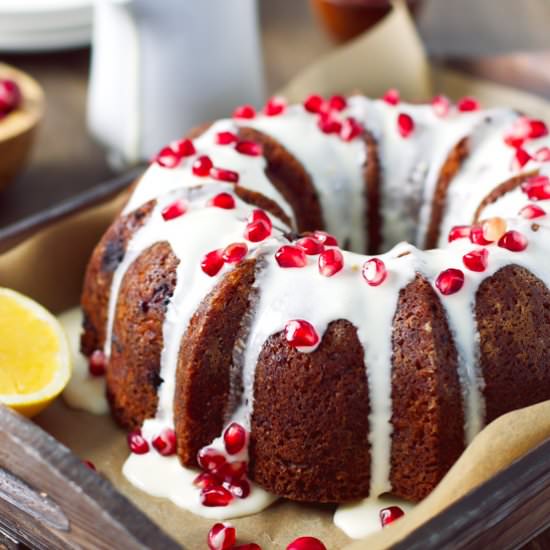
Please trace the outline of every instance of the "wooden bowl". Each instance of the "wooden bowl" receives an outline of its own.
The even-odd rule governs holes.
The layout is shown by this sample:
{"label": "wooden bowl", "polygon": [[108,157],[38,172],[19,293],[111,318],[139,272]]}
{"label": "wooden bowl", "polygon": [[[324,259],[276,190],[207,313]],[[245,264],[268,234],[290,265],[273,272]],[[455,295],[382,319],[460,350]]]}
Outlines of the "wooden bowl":
{"label": "wooden bowl", "polygon": [[14,80],[20,87],[23,98],[21,106],[0,120],[0,192],[15,178],[25,164],[32,145],[38,124],[43,115],[44,105],[44,93],[39,84],[27,74],[8,65],[0,63],[0,78],[8,78]]}

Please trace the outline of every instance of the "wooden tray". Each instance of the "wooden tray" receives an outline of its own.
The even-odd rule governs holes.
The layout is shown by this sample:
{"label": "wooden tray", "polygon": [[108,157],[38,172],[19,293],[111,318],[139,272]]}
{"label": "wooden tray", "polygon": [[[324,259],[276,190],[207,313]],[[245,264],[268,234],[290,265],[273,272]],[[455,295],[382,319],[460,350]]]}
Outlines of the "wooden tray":
{"label": "wooden tray", "polygon": [[[13,549],[17,548],[60,549],[68,548],[113,549],[173,549],[182,548],[114,488],[109,481],[93,473],[68,449],[32,422],[0,406],[0,548]],[[550,441],[547,441],[471,492],[408,536],[393,548],[401,549],[436,550],[444,548],[468,549],[472,548],[550,548]],[[7,250],[34,233],[65,217],[110,199],[134,179],[135,172],[102,184],[70,201],[0,232],[0,252]]]}

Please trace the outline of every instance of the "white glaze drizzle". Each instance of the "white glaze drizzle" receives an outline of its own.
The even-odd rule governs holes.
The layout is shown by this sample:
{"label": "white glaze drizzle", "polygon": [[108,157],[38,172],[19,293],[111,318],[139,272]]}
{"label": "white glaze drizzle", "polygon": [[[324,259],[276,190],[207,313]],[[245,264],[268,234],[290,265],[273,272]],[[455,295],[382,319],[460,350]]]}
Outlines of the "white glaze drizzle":
{"label": "white glaze drizzle", "polygon": [[[258,355],[266,338],[282,330],[290,318],[307,318],[322,336],[329,322],[343,318],[355,324],[364,351],[371,406],[369,439],[372,453],[371,497],[390,491],[389,468],[391,445],[391,338],[393,318],[400,291],[420,273],[433,284],[440,271],[454,266],[467,272],[465,287],[456,295],[441,297],[459,355],[459,378],[463,389],[466,438],[468,442],[484,425],[483,381],[478,366],[478,336],[473,312],[478,285],[506,264],[521,264],[548,284],[549,277],[541,264],[548,227],[534,234],[525,220],[513,219],[509,224],[526,234],[530,241],[527,251],[515,254],[492,245],[488,270],[482,274],[465,271],[461,258],[475,246],[463,239],[443,249],[423,252],[404,242],[381,256],[391,274],[381,287],[370,287],[362,280],[359,268],[368,257],[344,251],[345,268],[331,279],[320,276],[313,257],[304,269],[279,269],[272,257],[279,245],[274,241],[262,243],[258,250],[267,254],[265,268],[259,272],[255,285],[261,289],[245,351],[243,382],[244,423],[249,427],[253,406],[254,373]],[[437,120],[430,107],[401,104],[397,109],[380,102],[357,97],[349,100],[347,112],[366,125],[377,140],[384,175],[383,192],[384,240],[385,244],[412,232],[415,227],[403,203],[403,186],[415,171],[422,171],[421,182],[408,195],[412,202],[423,203],[417,238],[424,239],[430,208],[425,206],[447,155],[461,138],[471,133],[470,156],[448,189],[461,206],[458,216],[465,213],[461,184],[468,190],[465,198],[482,197],[510,174],[511,148],[502,147],[502,131],[518,115],[504,110],[495,111],[488,123],[481,122],[487,113],[455,114],[449,119]],[[213,144],[213,133],[222,130],[235,131],[238,125],[254,127],[276,138],[301,161],[315,180],[330,230],[361,248],[364,244],[355,225],[364,212],[362,172],[365,150],[358,140],[348,145],[322,133],[316,128],[315,118],[298,105],[279,117],[258,117],[252,121],[221,121],[195,142],[199,154],[208,154],[217,165],[239,171],[241,185],[266,194],[290,213],[290,209],[264,175],[265,159],[241,156],[230,148]],[[166,346],[161,359],[161,384],[157,416],[145,422],[143,433],[149,439],[163,427],[172,426],[175,371],[179,343],[194,310],[216,281],[199,272],[200,258],[208,251],[242,239],[243,221],[251,208],[240,201],[236,211],[193,208],[184,216],[168,223],[159,218],[162,207],[169,203],[169,196],[162,196],[149,222],[133,236],[124,259],[114,276],[110,299],[108,335],[109,339],[120,282],[128,267],[147,246],[162,240],[168,241],[181,261],[178,270],[178,284],[169,305],[163,330]],[[188,169],[193,159],[186,159],[180,168],[171,170],[152,165],[124,211],[128,212],[159,194],[212,180],[195,178]],[[124,471],[133,482],[151,493],[154,489],[147,460],[167,460],[151,452],[148,459],[130,457]],[[417,125],[413,137],[403,140],[396,131],[397,112],[409,112]],[[345,178],[336,184],[326,159],[329,152],[346,165]],[[335,193],[333,185],[343,185],[347,204],[331,210],[330,193]],[[455,214],[450,208],[445,217],[446,228],[455,224]],[[180,237],[184,235],[200,235],[199,244]],[[493,168],[492,152],[506,167]],[[490,207],[495,211],[509,203],[502,199]],[[317,147],[324,151],[320,161],[316,156]],[[214,184],[219,191],[228,186]],[[326,300],[329,295],[339,299]]]}

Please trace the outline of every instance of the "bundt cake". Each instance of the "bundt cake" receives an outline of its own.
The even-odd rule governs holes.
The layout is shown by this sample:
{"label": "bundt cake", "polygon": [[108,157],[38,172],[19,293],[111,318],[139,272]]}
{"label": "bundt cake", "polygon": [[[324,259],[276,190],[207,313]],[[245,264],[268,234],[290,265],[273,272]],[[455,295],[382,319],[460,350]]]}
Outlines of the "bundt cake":
{"label": "bundt cake", "polygon": [[[386,492],[415,502],[429,494],[482,426],[508,411],[550,399],[550,270],[550,227],[544,201],[550,199],[550,141],[545,123],[508,109],[482,110],[472,97],[453,104],[442,95],[425,105],[406,104],[393,89],[380,99],[309,96],[303,104],[290,105],[273,97],[259,113],[249,106],[238,107],[232,119],[214,122],[163,149],[135,185],[124,209],[97,246],[88,266],[82,298],[84,316],[83,351],[98,370],[105,368],[107,392],[113,416],[128,431],[133,461],[149,456],[159,470],[169,454],[184,467],[201,467],[192,498],[206,507],[223,507],[249,494],[249,480],[274,495],[305,502],[340,503]],[[136,484],[154,492],[150,463],[128,474]]]}

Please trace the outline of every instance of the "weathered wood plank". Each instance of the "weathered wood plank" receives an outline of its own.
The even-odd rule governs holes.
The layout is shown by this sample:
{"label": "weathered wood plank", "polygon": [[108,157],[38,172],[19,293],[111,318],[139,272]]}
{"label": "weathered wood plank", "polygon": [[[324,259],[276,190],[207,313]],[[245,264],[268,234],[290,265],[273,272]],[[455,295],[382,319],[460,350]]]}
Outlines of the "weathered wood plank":
{"label": "weathered wood plank", "polygon": [[[65,447],[33,423],[10,410],[0,405],[0,529],[13,539],[34,548],[49,550],[53,548],[60,549],[86,548],[101,550],[110,550],[114,547],[129,550],[137,549],[174,550],[181,548],[130,502],[113,488],[109,481],[89,469]],[[13,541],[11,547],[5,544],[7,548],[18,548]]]}

